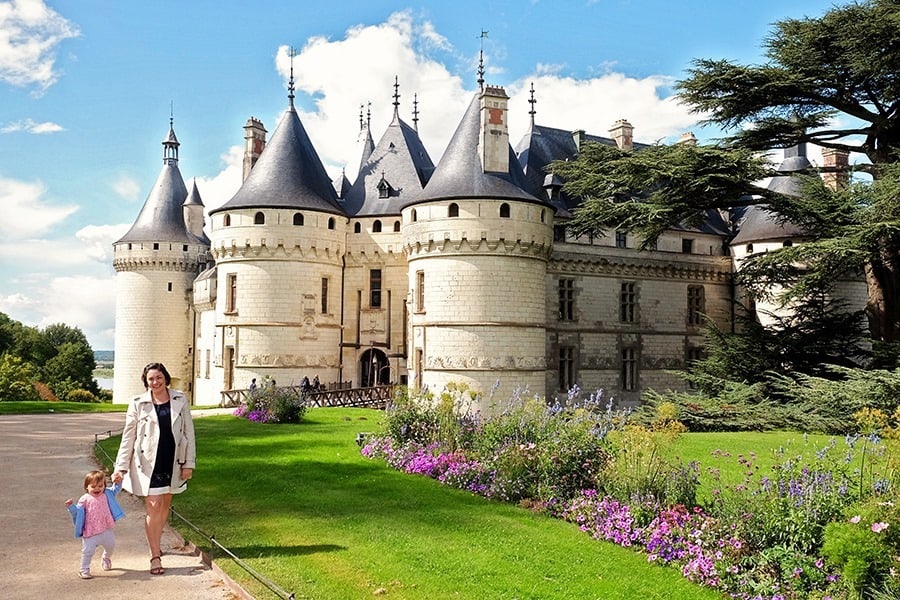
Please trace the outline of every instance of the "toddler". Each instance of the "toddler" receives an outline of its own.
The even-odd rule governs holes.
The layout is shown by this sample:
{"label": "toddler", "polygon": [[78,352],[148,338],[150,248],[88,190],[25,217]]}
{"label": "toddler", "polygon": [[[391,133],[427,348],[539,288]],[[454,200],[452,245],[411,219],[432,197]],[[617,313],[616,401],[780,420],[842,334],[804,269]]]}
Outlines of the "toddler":
{"label": "toddler", "polygon": [[110,487],[106,488],[106,476],[103,471],[95,470],[85,475],[84,486],[86,493],[75,502],[72,498],[65,501],[65,505],[73,518],[75,538],[82,538],[82,555],[79,576],[83,579],[91,579],[90,564],[98,546],[103,546],[104,550],[101,558],[103,570],[107,571],[112,568],[111,557],[115,547],[115,538],[113,528],[115,522],[125,516],[115,497],[121,490],[123,484],[117,483]]}

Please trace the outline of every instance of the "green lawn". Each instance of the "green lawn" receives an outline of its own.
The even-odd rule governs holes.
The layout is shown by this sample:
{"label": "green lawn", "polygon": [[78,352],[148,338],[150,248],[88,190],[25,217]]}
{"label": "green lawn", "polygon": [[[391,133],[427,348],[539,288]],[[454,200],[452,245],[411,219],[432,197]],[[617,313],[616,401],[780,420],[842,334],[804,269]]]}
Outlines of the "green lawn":
{"label": "green lawn", "polygon": [[125,412],[127,404],[94,403],[33,401],[0,401],[0,415],[15,414],[73,413],[94,412]]}
{"label": "green lawn", "polygon": [[[359,431],[374,431],[381,413],[363,409],[313,409],[302,425],[262,425],[228,416],[214,416],[195,420],[198,440],[198,466],[188,492],[175,498],[175,508],[277,585],[301,598],[344,600],[384,595],[395,599],[686,599],[715,599],[720,595],[687,583],[678,570],[649,565],[645,555],[594,540],[573,525],[447,487],[425,477],[405,475],[361,456],[354,440]],[[216,562],[260,600],[275,597],[230,560],[216,557]],[[182,532],[208,551],[208,542],[189,530]],[[118,440],[103,442],[112,455]]]}

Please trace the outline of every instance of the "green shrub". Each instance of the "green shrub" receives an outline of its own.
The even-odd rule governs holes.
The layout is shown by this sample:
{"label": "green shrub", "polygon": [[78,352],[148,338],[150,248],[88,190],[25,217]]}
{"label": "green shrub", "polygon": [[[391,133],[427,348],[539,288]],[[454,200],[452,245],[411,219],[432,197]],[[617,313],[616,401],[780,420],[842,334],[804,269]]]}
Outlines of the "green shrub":
{"label": "green shrub", "polygon": [[624,429],[611,432],[608,437],[609,459],[599,474],[598,489],[610,497],[636,507],[642,505],[654,507],[677,505],[694,506],[699,485],[699,465],[692,463],[687,465],[666,460],[666,452],[677,437],[679,431],[674,428],[668,431],[653,431],[640,425],[627,425]]}
{"label": "green shrub", "polygon": [[873,500],[851,507],[844,520],[827,524],[822,552],[831,563],[841,569],[842,581],[854,598],[865,598],[872,591],[892,585],[890,580],[893,557],[900,556],[900,508],[899,503],[883,500]]}
{"label": "green shrub", "polygon": [[97,398],[88,390],[80,389],[76,389],[68,392],[66,396],[66,401],[72,402],[91,403],[98,402]]}
{"label": "green shrub", "polygon": [[301,394],[290,388],[278,388],[267,385],[263,385],[258,391],[250,395],[247,401],[236,409],[234,414],[256,422],[267,423],[301,423],[307,409]]}

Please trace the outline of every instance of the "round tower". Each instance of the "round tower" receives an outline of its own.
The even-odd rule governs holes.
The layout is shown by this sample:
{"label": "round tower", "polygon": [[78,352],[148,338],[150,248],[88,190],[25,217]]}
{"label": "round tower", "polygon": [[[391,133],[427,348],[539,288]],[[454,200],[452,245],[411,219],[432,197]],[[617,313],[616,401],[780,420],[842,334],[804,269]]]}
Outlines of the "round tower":
{"label": "round tower", "polygon": [[533,393],[546,393],[546,268],[552,245],[553,208],[533,192],[509,145],[507,125],[507,95],[502,88],[488,86],[474,98],[438,166],[421,195],[404,207],[402,229],[408,262],[410,291],[409,306],[410,386],[438,391],[451,382],[463,383],[485,395],[483,410],[490,409],[487,396],[499,381],[499,399],[507,399],[515,388],[527,388]]}
{"label": "round tower", "polygon": [[170,129],[163,143],[163,167],[135,223],[123,237],[113,244],[116,275],[116,310],[114,403],[124,403],[144,391],[140,376],[145,365],[151,362],[163,362],[172,376],[172,387],[183,390],[191,399],[193,375],[193,343],[191,299],[192,283],[201,268],[209,245],[190,231],[185,221],[183,206],[189,195],[178,166],[179,145],[170,121]]}
{"label": "round tower", "polygon": [[216,261],[215,338],[210,348],[214,359],[212,376],[220,390],[245,389],[255,377],[259,383],[270,377],[279,385],[299,384],[303,377],[317,377],[324,383],[340,379],[342,267],[347,220],[339,206],[334,188],[302,125],[291,101],[265,149],[234,197],[211,213],[211,252]]}

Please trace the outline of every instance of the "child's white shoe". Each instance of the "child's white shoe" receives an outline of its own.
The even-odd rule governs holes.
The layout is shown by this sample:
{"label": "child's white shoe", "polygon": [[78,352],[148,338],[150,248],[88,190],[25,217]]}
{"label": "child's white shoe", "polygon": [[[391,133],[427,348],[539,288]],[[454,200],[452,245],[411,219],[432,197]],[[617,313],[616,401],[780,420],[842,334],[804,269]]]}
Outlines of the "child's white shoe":
{"label": "child's white shoe", "polygon": [[92,579],[92,575],[91,575],[90,571],[79,571],[79,577],[82,579]]}

